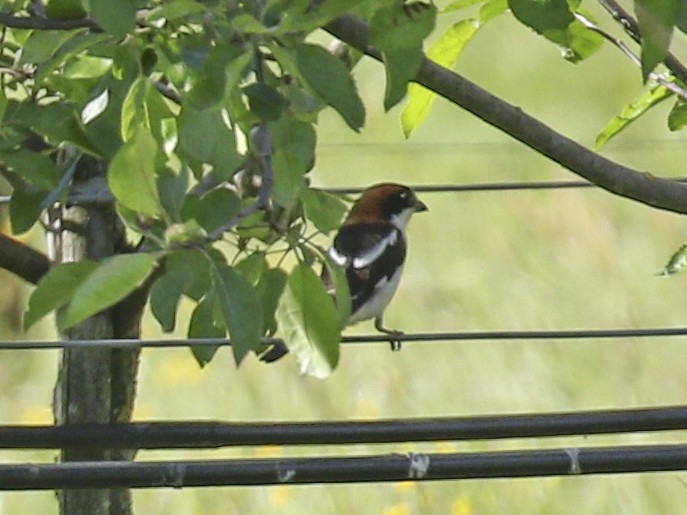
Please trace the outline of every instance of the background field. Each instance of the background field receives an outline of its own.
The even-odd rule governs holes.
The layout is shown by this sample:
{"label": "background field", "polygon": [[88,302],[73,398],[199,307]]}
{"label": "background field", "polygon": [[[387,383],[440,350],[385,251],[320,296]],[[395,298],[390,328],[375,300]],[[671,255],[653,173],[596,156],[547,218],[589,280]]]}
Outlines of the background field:
{"label": "background field", "polygon": [[[662,279],[655,275],[685,239],[685,221],[677,215],[650,209],[595,189],[536,192],[427,194],[423,198],[431,211],[414,219],[410,228],[410,253],[403,283],[387,314],[386,323],[407,332],[514,329],[632,328],[687,325],[685,276]],[[221,350],[213,362],[201,371],[186,350],[144,351],[135,419],[216,419],[236,421],[356,419],[518,413],[666,405],[686,402],[687,343],[683,338],[600,341],[474,342],[405,345],[401,353],[390,353],[386,345],[364,345],[344,348],[340,368],[326,382],[300,376],[292,358],[268,367],[250,359],[237,371],[228,349]],[[187,514],[199,515],[283,513],[481,514],[614,514],[685,513],[687,474],[663,474],[514,480],[259,488],[230,488],[136,491],[134,498],[138,515]],[[359,136],[350,132],[334,113],[325,113],[320,122],[320,147],[312,181],[319,186],[365,186],[382,180],[420,184],[572,179],[576,177],[454,106],[439,100],[426,123],[408,143],[401,138],[397,109],[386,115],[381,109],[382,67],[364,61],[357,72],[368,109],[367,127]],[[506,16],[492,22],[468,47],[456,70],[574,139],[591,146],[595,135],[615,113],[642,91],[638,71],[609,45],[589,61],[574,66],[559,58],[557,50]],[[3,353],[0,363],[0,423],[50,423],[50,405],[58,355],[51,351]],[[141,453],[140,458],[268,456],[426,451],[434,452],[650,442],[684,442],[684,434],[656,434],[505,442],[306,448]],[[659,175],[686,176],[687,150],[684,133],[670,134],[665,127],[667,103],[611,143],[603,153],[628,165]],[[4,493],[0,495],[0,514],[57,512],[52,493]],[[0,276],[3,293],[1,339],[16,338],[17,307],[25,295],[5,273]],[[3,462],[54,460],[53,453],[5,452],[0,457]],[[50,320],[22,338],[51,338]],[[145,337],[158,337],[154,322],[145,324]],[[370,333],[370,324],[359,324],[349,333]],[[675,46],[685,55],[684,37]]]}

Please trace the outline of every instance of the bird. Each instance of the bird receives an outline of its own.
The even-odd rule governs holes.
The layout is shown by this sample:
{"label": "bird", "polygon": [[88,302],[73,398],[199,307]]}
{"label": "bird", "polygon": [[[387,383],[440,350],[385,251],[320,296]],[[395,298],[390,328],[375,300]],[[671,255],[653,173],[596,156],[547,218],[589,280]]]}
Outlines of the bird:
{"label": "bird", "polygon": [[367,188],[354,204],[327,252],[331,260],[345,271],[351,299],[351,312],[346,325],[374,318],[375,329],[388,335],[393,350],[400,350],[399,336],[403,332],[383,327],[383,315],[400,283],[407,251],[406,228],[413,214],[429,210],[425,204],[419,200],[411,188],[397,183],[380,183]]}
{"label": "bird", "polygon": [[[344,271],[350,295],[351,309],[346,325],[350,325],[373,318],[375,329],[389,336],[392,350],[400,350],[400,331],[386,328],[383,324],[384,313],[399,285],[407,253],[406,229],[412,215],[418,212],[428,211],[426,204],[419,200],[411,188],[397,183],[379,183],[365,189],[354,204],[337,233],[327,253],[331,261]],[[289,351],[280,341],[259,356],[262,362],[275,362]],[[328,269],[323,266],[322,279],[330,295],[334,297],[334,287]]]}

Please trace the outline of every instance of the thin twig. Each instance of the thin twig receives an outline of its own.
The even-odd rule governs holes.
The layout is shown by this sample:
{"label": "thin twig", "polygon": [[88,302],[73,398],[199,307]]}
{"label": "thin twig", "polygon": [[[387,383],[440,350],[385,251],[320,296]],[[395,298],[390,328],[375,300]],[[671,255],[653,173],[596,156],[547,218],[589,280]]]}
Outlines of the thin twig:
{"label": "thin twig", "polygon": [[178,105],[182,105],[182,100],[178,92],[167,84],[163,82],[159,81],[155,81],[154,83],[157,90],[166,98]]}
{"label": "thin twig", "polygon": [[[243,220],[254,213],[269,206],[272,195],[274,178],[274,173],[272,165],[272,155],[273,151],[267,128],[266,122],[262,121],[256,126],[254,142],[258,148],[254,150],[261,162],[262,168],[261,182],[256,200],[251,204],[242,209],[237,215],[232,218],[226,223],[208,235],[208,240],[215,241],[221,238],[223,233],[232,229],[236,226]],[[262,57],[256,46],[254,53],[254,65],[257,82],[261,82],[264,80],[262,68]]]}
{"label": "thin twig", "polygon": [[[641,59],[630,50],[625,43],[601,29],[580,13],[575,13],[576,19],[581,22],[584,26],[600,35],[617,47],[637,66],[641,68]],[[687,91],[674,82],[672,82],[661,75],[652,71],[648,74],[650,79],[686,100],[687,100]]]}
{"label": "thin twig", "polygon": [[[642,41],[638,22],[614,0],[598,0],[599,4],[620,24],[628,35],[636,42],[641,45]],[[663,61],[667,68],[683,83],[687,84],[687,67],[677,58],[673,54],[669,52]]]}

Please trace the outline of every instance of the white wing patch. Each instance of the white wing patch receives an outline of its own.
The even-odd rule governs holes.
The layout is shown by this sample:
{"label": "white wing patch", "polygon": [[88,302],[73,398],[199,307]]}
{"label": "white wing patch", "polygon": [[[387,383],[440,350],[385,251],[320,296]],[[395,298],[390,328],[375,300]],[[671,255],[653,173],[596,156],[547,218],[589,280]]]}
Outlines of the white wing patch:
{"label": "white wing patch", "polygon": [[332,246],[329,248],[328,253],[329,257],[340,267],[345,267],[349,260],[346,256],[338,252],[336,248]]}
{"label": "white wing patch", "polygon": [[359,256],[354,257],[352,261],[352,265],[354,269],[362,269],[368,266],[381,256],[387,248],[394,245],[398,239],[397,231],[394,230],[388,235],[368,250]]}

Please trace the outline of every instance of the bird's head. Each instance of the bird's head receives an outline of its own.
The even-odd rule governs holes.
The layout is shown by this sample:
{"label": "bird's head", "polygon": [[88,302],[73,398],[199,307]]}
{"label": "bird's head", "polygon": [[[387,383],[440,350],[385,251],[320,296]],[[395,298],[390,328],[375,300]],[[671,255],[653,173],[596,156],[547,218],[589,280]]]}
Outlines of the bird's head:
{"label": "bird's head", "polygon": [[383,183],[372,186],[364,191],[361,196],[355,203],[348,216],[346,223],[367,222],[390,222],[403,231],[414,213],[428,210],[427,206],[417,198],[412,189],[402,185],[391,183]]}

